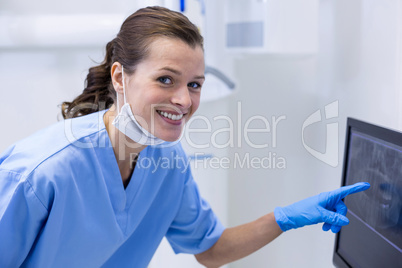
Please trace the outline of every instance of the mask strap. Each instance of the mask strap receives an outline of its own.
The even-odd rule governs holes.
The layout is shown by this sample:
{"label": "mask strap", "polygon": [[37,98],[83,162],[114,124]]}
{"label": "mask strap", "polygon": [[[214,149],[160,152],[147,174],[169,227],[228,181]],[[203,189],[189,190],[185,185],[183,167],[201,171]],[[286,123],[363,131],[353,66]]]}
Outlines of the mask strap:
{"label": "mask strap", "polygon": [[117,109],[118,113],[120,113],[120,109],[119,98],[118,92],[116,90],[116,97],[117,105]]}
{"label": "mask strap", "polygon": [[[125,88],[124,73],[124,68],[122,65],[122,76],[123,90],[124,98],[124,102],[123,106],[126,102]],[[116,92],[117,107],[119,114],[121,111],[119,100],[119,96],[117,90]]]}
{"label": "mask strap", "polygon": [[124,72],[124,68],[122,64],[122,77],[123,89],[124,99],[124,103],[125,105],[127,101],[126,100],[125,85]]}

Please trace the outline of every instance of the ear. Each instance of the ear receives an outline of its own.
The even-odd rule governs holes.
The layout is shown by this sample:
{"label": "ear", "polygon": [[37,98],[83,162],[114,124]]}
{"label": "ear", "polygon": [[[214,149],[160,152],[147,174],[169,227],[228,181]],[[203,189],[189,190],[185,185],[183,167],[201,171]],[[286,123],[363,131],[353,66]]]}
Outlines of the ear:
{"label": "ear", "polygon": [[123,91],[122,66],[119,62],[114,62],[111,68],[111,74],[112,84],[116,92],[123,94]]}

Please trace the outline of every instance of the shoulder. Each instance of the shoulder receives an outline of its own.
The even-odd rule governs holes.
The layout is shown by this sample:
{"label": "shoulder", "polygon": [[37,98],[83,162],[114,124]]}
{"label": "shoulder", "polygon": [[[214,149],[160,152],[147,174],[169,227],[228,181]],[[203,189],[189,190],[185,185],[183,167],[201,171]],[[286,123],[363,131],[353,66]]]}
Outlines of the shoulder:
{"label": "shoulder", "polygon": [[13,171],[11,172],[21,174],[21,177],[26,177],[36,169],[37,167],[50,161],[64,161],[56,156],[63,155],[73,157],[72,151],[76,152],[83,148],[87,148],[94,147],[94,143],[101,137],[102,133],[106,132],[103,121],[103,117],[104,111],[99,112],[76,118],[64,120],[46,128],[41,130],[9,147],[0,157],[0,170]]}

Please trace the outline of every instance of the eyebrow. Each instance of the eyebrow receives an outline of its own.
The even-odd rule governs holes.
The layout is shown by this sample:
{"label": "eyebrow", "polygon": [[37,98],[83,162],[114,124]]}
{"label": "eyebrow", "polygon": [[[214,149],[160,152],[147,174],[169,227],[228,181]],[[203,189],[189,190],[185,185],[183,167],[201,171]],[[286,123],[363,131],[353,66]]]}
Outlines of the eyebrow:
{"label": "eyebrow", "polygon": [[[170,67],[163,67],[158,70],[165,70],[173,73],[177,75],[181,75],[183,74],[179,71]],[[193,77],[196,79],[204,79],[205,81],[205,76],[204,75]]]}

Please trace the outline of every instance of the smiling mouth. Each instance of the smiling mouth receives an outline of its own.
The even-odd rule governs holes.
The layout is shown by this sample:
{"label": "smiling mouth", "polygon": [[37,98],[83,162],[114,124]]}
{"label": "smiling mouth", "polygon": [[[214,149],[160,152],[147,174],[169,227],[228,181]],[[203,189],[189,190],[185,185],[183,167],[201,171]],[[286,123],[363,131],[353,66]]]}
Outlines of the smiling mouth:
{"label": "smiling mouth", "polygon": [[178,121],[182,119],[184,115],[185,114],[173,114],[166,112],[158,110],[157,109],[157,113],[158,113],[162,116],[169,119],[174,121]]}

